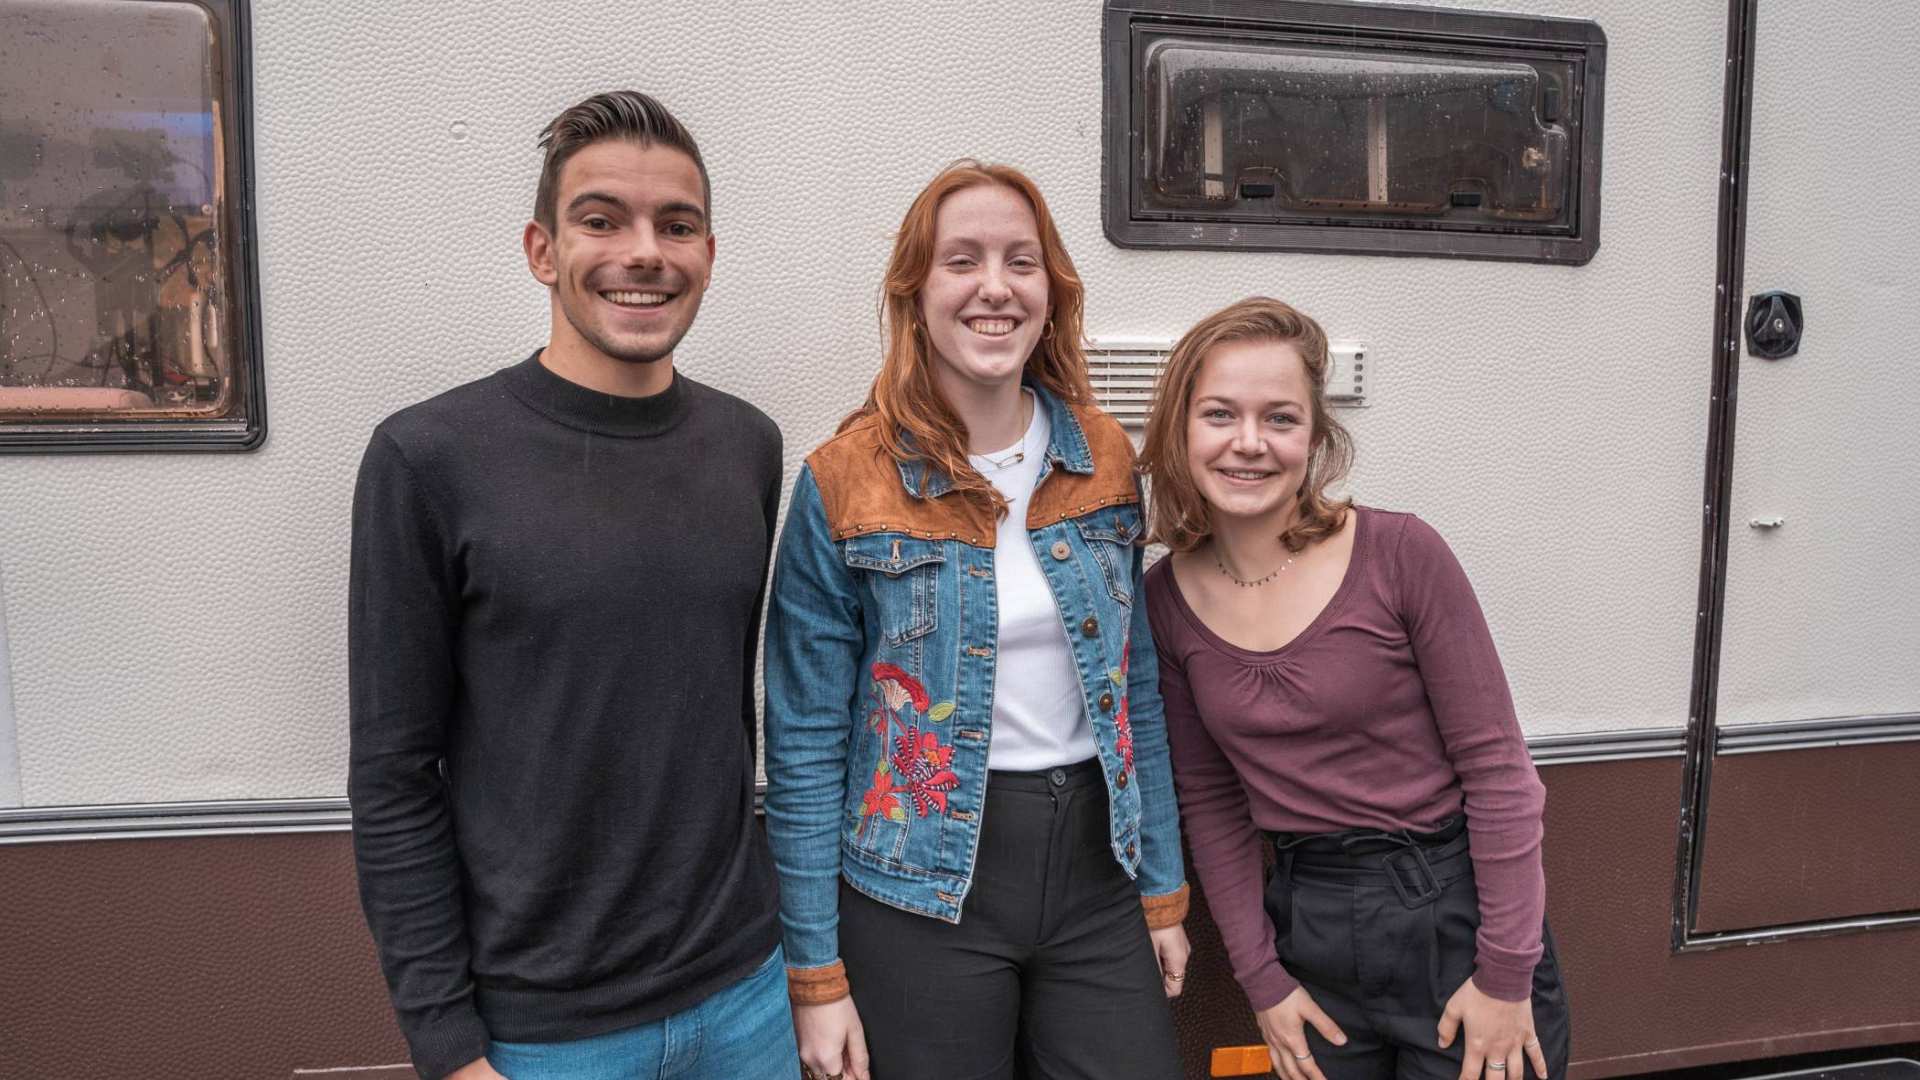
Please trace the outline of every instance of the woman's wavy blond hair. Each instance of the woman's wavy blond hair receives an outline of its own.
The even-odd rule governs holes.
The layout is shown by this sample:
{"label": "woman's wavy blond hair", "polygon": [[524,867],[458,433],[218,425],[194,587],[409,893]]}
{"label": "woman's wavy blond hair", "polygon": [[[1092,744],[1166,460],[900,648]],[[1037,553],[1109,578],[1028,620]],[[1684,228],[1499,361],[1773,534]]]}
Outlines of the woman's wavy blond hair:
{"label": "woman's wavy blond hair", "polygon": [[934,359],[916,303],[932,268],[937,211],[945,198],[964,189],[988,185],[1004,186],[1022,196],[1034,212],[1049,289],[1049,328],[1025,363],[1025,377],[1072,404],[1093,401],[1082,343],[1084,290],[1044,199],[1032,180],[1015,168],[963,159],[944,168],[913,200],[898,231],[883,285],[881,324],[885,346],[882,364],[864,404],[841,421],[842,431],[865,416],[878,415],[881,444],[896,461],[923,459],[951,479],[955,493],[1003,515],[1007,500],[969,463],[966,427],[938,390],[933,371]]}
{"label": "woman's wavy blond hair", "polygon": [[1309,460],[1294,521],[1278,538],[1292,553],[1339,532],[1352,501],[1328,498],[1327,489],[1345,477],[1353,459],[1353,442],[1345,428],[1331,416],[1325,401],[1325,382],[1329,366],[1328,343],[1324,330],[1315,320],[1280,300],[1252,296],[1206,316],[1178,340],[1156,385],[1142,452],[1136,467],[1150,479],[1152,537],[1177,552],[1191,551],[1212,534],[1207,505],[1190,475],[1187,427],[1193,391],[1205,358],[1216,347],[1229,342],[1266,341],[1293,344],[1302,358],[1311,388]]}

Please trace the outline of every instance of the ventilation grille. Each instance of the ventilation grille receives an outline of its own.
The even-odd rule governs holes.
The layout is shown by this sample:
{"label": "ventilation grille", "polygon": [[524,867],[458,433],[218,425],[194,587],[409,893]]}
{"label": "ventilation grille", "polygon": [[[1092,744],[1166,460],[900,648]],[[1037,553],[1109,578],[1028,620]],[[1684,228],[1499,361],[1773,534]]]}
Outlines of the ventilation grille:
{"label": "ventilation grille", "polygon": [[1154,384],[1174,343],[1166,339],[1109,337],[1092,339],[1086,351],[1090,378],[1098,404],[1125,427],[1135,429],[1144,428],[1152,398]]}
{"label": "ventilation grille", "polygon": [[[1093,338],[1086,349],[1090,379],[1098,404],[1125,427],[1136,431],[1144,428],[1153,397],[1154,386],[1174,343],[1165,338]],[[1329,367],[1326,377],[1325,395],[1327,404],[1335,408],[1355,408],[1370,405],[1369,392],[1378,390],[1378,359],[1369,360],[1366,344],[1338,342],[1329,345]],[[1368,380],[1365,367],[1372,363],[1375,377]]]}

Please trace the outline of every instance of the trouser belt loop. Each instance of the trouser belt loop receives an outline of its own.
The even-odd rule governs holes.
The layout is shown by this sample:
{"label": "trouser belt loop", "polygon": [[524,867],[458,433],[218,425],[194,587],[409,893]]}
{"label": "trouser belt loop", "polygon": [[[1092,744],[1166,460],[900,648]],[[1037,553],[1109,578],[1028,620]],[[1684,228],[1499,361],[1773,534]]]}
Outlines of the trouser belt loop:
{"label": "trouser belt loop", "polygon": [[1422,846],[1414,843],[1390,853],[1382,857],[1382,865],[1388,879],[1408,909],[1415,909],[1432,903],[1440,897],[1442,889]]}
{"label": "trouser belt loop", "polygon": [[1265,836],[1276,856],[1276,860],[1273,877],[1270,881],[1270,886],[1277,886],[1278,895],[1291,896],[1292,873],[1295,862],[1295,854],[1294,846],[1302,842],[1301,838],[1291,836],[1285,833],[1265,832]]}

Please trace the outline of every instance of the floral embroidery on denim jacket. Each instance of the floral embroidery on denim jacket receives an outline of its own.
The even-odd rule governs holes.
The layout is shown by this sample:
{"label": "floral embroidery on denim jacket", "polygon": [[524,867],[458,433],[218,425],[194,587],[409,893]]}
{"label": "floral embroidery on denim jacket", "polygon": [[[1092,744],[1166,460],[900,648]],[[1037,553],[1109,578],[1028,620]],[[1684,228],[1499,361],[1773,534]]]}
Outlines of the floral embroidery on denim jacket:
{"label": "floral embroidery on denim jacket", "polygon": [[[935,807],[944,814],[947,809],[947,793],[957,787],[960,780],[950,767],[953,747],[941,745],[937,732],[923,730],[901,719],[901,713],[911,707],[937,723],[953,713],[954,703],[950,701],[933,706],[922,684],[896,665],[876,661],[872,666],[871,696],[875,706],[867,713],[867,721],[883,739],[883,754],[873,774],[873,782],[862,799],[861,821],[855,833],[863,833],[869,818],[883,814],[888,820],[905,821],[905,810],[896,797],[903,792],[911,798],[919,817],[925,818]],[[903,728],[903,734],[894,738],[894,750],[890,757],[884,753],[884,741],[896,724]]]}
{"label": "floral embroidery on denim jacket", "polygon": [[1116,744],[1126,771],[1132,772],[1134,768],[1134,742],[1129,713],[1129,700],[1126,690],[1130,649],[1123,652],[1120,667],[1109,674],[1116,687],[1118,699],[1114,722],[1117,731]]}

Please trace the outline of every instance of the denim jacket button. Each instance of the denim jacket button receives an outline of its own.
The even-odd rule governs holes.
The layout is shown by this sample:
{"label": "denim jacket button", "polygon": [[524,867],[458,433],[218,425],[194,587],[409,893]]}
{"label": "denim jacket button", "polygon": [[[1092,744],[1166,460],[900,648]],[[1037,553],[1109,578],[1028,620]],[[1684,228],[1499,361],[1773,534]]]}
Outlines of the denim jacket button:
{"label": "denim jacket button", "polygon": [[1055,542],[1051,547],[1050,551],[1053,558],[1057,560],[1065,560],[1069,558],[1071,554],[1071,549],[1068,543],[1063,540]]}
{"label": "denim jacket button", "polygon": [[1126,856],[1130,859],[1136,858],[1136,845],[1130,841],[1126,846],[1125,850]]}
{"label": "denim jacket button", "polygon": [[1128,785],[1128,773],[1124,770],[1116,776],[1115,783],[1119,789],[1125,789]]}
{"label": "denim jacket button", "polygon": [[1081,625],[1081,629],[1084,636],[1091,638],[1097,636],[1099,632],[1099,623],[1096,617],[1090,616],[1085,619]]}
{"label": "denim jacket button", "polygon": [[1103,693],[1100,697],[1098,701],[1099,708],[1104,712],[1111,712],[1114,704],[1113,694],[1109,693]]}

